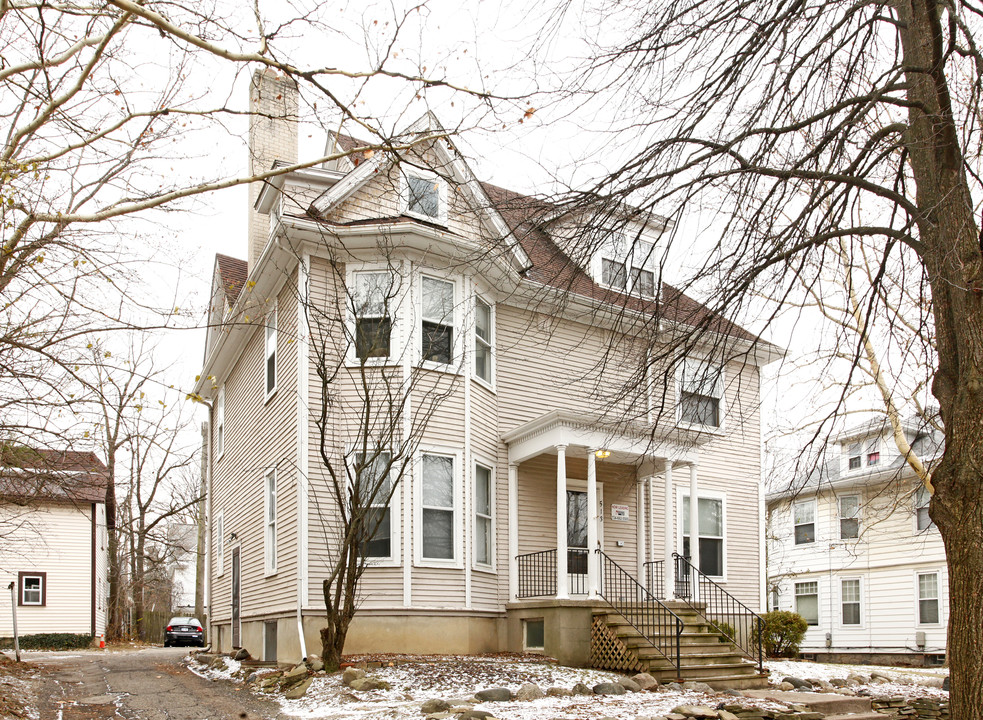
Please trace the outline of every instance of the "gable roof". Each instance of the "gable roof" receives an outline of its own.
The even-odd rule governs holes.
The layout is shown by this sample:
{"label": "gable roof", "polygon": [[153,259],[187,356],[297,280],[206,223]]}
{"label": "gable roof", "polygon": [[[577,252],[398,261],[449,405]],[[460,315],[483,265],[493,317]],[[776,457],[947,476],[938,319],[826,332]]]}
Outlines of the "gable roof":
{"label": "gable roof", "polygon": [[70,501],[87,503],[104,502],[108,481],[108,468],[92,451],[81,451],[33,448],[19,445],[4,445],[0,450],[0,499],[23,502],[37,499]]}
{"label": "gable roof", "polygon": [[216,254],[217,272],[222,289],[225,294],[228,306],[225,310],[234,306],[242,289],[246,282],[248,271],[248,265],[247,261],[221,254]]}

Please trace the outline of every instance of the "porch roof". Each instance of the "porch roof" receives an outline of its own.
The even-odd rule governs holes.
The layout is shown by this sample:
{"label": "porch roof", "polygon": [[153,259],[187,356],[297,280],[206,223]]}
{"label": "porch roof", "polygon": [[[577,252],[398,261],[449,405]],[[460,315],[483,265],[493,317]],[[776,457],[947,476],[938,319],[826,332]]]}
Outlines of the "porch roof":
{"label": "porch roof", "polygon": [[563,410],[552,410],[503,434],[502,439],[509,447],[509,464],[517,464],[538,455],[551,452],[559,445],[567,446],[568,454],[577,455],[576,448],[584,454],[591,450],[603,449],[610,452],[609,461],[627,464],[640,464],[661,459],[667,462],[695,463],[698,459],[699,434],[674,429],[674,437],[658,436],[653,427],[639,424],[614,423],[597,416]]}

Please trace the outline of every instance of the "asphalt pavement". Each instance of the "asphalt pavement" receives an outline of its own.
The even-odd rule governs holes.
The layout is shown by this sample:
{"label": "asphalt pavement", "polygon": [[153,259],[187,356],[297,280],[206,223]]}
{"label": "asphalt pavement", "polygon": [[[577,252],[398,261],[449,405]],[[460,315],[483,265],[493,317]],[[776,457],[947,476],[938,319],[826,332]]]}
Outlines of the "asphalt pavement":
{"label": "asphalt pavement", "polygon": [[101,720],[111,718],[129,720],[262,720],[285,717],[274,702],[254,696],[240,684],[204,679],[190,672],[182,661],[187,655],[187,649],[141,648],[137,649],[52,653],[31,653],[24,659],[44,667],[43,680],[39,695],[40,720]]}

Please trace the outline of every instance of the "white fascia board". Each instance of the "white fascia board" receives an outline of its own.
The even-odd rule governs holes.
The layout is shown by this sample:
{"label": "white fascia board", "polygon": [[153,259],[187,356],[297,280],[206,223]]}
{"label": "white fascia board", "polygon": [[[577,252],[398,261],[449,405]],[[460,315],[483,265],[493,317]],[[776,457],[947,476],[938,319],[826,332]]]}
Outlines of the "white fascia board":
{"label": "white fascia board", "polygon": [[[246,282],[240,292],[236,303],[226,316],[231,319],[243,314],[250,300],[259,297],[273,297],[279,291],[291,271],[291,266],[298,262],[299,257],[283,246],[278,240],[279,235],[275,230],[255,266],[249,273]],[[200,376],[194,387],[195,393],[207,398],[211,397],[212,384],[208,377],[223,377],[245,347],[246,339],[256,330],[257,324],[236,321],[225,325],[218,329],[217,340],[206,359]]]}
{"label": "white fascia board", "polygon": [[[345,177],[344,173],[320,168],[314,167],[299,170],[286,174],[274,177],[264,182],[253,208],[262,214],[269,214],[278,198],[286,185],[297,185],[326,191]],[[274,169],[281,163],[277,162],[273,164]]]}
{"label": "white fascia board", "polygon": [[824,491],[849,489],[853,488],[864,489],[873,486],[898,481],[902,482],[916,479],[914,472],[908,464],[900,466],[890,466],[881,468],[877,470],[831,481],[827,481],[797,489],[784,490],[767,494],[766,501],[770,504],[781,500],[795,498],[811,498]]}
{"label": "white fascia board", "polygon": [[386,163],[391,162],[388,158],[384,158],[382,153],[376,153],[373,157],[360,163],[356,168],[341,179],[332,187],[311,203],[311,208],[319,215],[323,215],[338,204],[348,198],[370,179],[383,164],[384,159]]}

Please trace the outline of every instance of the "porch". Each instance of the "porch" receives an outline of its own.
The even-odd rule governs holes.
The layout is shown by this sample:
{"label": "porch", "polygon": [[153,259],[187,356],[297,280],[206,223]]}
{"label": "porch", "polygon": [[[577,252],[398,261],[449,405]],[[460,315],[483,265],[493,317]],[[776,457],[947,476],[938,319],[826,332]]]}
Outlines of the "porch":
{"label": "porch", "polygon": [[[674,520],[682,515],[685,500],[677,481],[683,474],[689,498],[700,498],[696,443],[655,442],[645,433],[614,432],[593,419],[555,411],[504,435],[509,451],[509,577],[508,630],[510,650],[542,650],[566,663],[622,670],[647,670],[660,679],[703,679],[724,687],[753,687],[761,682],[761,620],[753,611],[692,564],[688,556],[688,528],[701,528],[701,502],[688,503],[682,528]],[[701,538],[697,551],[707,555]]]}

